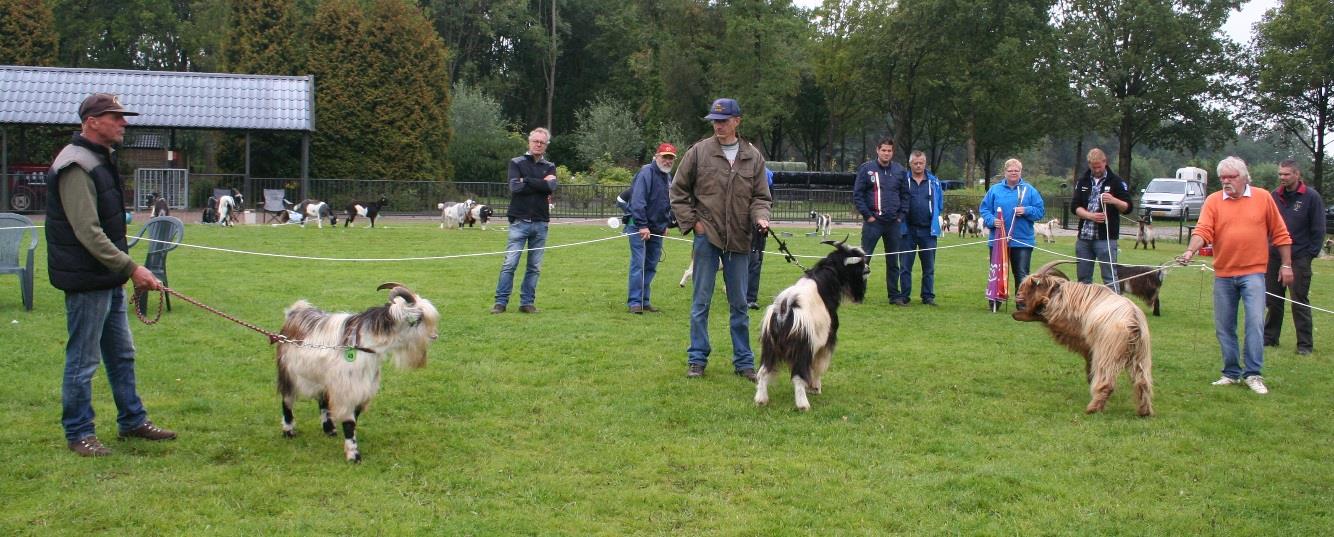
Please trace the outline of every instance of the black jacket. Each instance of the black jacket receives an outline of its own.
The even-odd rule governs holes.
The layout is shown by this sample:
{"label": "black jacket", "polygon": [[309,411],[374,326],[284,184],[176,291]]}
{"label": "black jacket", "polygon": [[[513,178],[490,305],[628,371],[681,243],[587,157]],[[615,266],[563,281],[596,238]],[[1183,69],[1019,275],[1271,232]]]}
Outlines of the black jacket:
{"label": "black jacket", "polygon": [[[1292,240],[1291,257],[1304,259],[1318,257],[1326,232],[1325,208],[1319,193],[1308,185],[1301,181],[1297,190],[1289,192],[1281,187],[1274,190],[1271,194],[1284,220]],[[1277,250],[1271,246],[1271,254],[1277,256]]]}
{"label": "black jacket", "polygon": [[[1108,216],[1106,229],[1101,225],[1095,225],[1096,240],[1105,240],[1109,231],[1111,240],[1119,240],[1120,214],[1129,214],[1133,212],[1133,201],[1127,184],[1109,168],[1102,186],[1104,191],[1109,191],[1115,197],[1127,203],[1126,211],[1121,212],[1114,208],[1110,208]],[[1087,209],[1088,202],[1094,182],[1090,170],[1085,170],[1076,183],[1070,204],[1071,214],[1077,214],[1075,209],[1082,208]],[[1076,230],[1077,234],[1086,220],[1081,217]]]}
{"label": "black jacket", "polygon": [[554,164],[544,159],[534,159],[531,154],[526,154],[510,160],[508,171],[508,180],[512,197],[506,214],[510,223],[520,220],[525,220],[546,222],[550,220],[549,198],[557,186],[557,181],[545,181],[544,177],[556,174],[556,168]]}
{"label": "black jacket", "polygon": [[96,194],[97,217],[106,236],[120,251],[128,251],[126,240],[125,206],[123,194],[124,186],[108,149],[93,143],[76,134],[70,145],[66,146],[57,157],[47,175],[48,192],[45,230],[48,254],[48,275],[53,287],[72,292],[101,290],[119,287],[129,280],[127,276],[111,270],[94,257],[78,240],[62,205],[60,193],[62,171],[77,165],[91,176]]}

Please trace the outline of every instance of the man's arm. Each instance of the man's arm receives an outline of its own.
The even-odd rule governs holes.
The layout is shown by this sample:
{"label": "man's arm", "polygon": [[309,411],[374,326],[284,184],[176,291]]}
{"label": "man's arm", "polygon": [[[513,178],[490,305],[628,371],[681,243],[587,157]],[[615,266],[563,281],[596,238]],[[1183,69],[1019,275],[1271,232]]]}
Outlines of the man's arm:
{"label": "man's arm", "polygon": [[760,157],[758,165],[759,172],[753,180],[751,199],[749,206],[750,220],[762,228],[767,228],[769,224],[772,200],[772,195],[769,184],[764,159]]}
{"label": "man's arm", "polygon": [[865,220],[872,217],[870,206],[865,198],[866,194],[870,189],[870,179],[865,169],[859,167],[854,181],[853,200],[854,205],[858,212]]}
{"label": "man's arm", "polygon": [[1041,221],[1045,215],[1045,203],[1039,191],[1030,185],[1026,187],[1030,190],[1029,200],[1031,205],[1026,206],[1023,216],[1033,222]]}
{"label": "man's arm", "polygon": [[109,269],[125,276],[131,276],[137,266],[129,255],[118,248],[106,235],[99,221],[95,201],[96,195],[92,179],[79,165],[69,165],[58,176],[61,204],[79,242],[91,255]]}
{"label": "man's arm", "polygon": [[896,187],[898,191],[899,205],[896,220],[898,222],[906,222],[910,201],[910,193],[907,187],[908,181],[911,181],[910,173],[907,169],[903,169],[899,179],[896,182]]}
{"label": "man's arm", "polygon": [[648,169],[641,167],[640,171],[633,177],[631,188],[631,195],[628,201],[629,208],[629,212],[639,228],[648,228],[647,200],[647,196],[650,186],[649,182],[652,177],[652,172]]}
{"label": "man's arm", "polygon": [[696,156],[694,150],[687,150],[678,166],[676,174],[671,182],[669,193],[669,199],[672,210],[676,217],[680,231],[684,234],[691,232],[699,218],[693,205],[693,194],[696,178],[694,173]]}

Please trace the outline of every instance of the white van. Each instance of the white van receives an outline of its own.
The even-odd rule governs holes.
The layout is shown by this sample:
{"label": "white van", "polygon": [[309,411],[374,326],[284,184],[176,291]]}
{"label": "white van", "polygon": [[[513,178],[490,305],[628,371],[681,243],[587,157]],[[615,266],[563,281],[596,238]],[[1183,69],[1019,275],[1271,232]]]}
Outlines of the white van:
{"label": "white van", "polygon": [[1149,211],[1152,216],[1157,217],[1182,218],[1184,209],[1188,209],[1190,217],[1198,217],[1206,196],[1205,184],[1207,180],[1207,171],[1193,167],[1178,168],[1175,178],[1155,178],[1143,189],[1140,204],[1141,209]]}

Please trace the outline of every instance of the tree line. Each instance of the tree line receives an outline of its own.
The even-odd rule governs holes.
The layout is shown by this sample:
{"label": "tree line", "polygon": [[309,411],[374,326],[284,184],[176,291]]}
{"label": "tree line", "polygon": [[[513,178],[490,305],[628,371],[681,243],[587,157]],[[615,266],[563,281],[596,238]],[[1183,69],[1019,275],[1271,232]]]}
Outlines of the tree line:
{"label": "tree line", "polygon": [[[744,110],[742,133],[774,160],[804,160],[814,170],[847,170],[874,153],[875,139],[890,134],[905,158],[908,148],[924,150],[933,168],[949,167],[966,179],[990,177],[1000,159],[1054,144],[1076,157],[1048,166],[1053,174],[1079,169],[1087,144],[1104,143],[1116,169],[1133,177],[1134,159],[1152,150],[1197,157],[1244,137],[1266,141],[1274,158],[1296,156],[1319,187],[1327,171],[1334,98],[1334,7],[1328,0],[1288,0],[1265,15],[1250,43],[1238,44],[1222,34],[1222,24],[1243,2],[1232,0],[829,0],[809,11],[781,0],[130,0],[112,3],[77,0],[0,0],[0,63],[286,75],[315,74],[318,124],[312,147],[312,173],[319,177],[374,177],[406,179],[502,180],[505,160],[522,151],[524,132],[541,125],[554,131],[551,155],[570,169],[595,174],[644,161],[658,140],[685,145],[709,133],[702,111],[715,96],[736,97]],[[298,149],[291,136],[265,133],[254,157],[260,175],[293,175]],[[220,162],[238,161],[237,135],[220,135]]]}

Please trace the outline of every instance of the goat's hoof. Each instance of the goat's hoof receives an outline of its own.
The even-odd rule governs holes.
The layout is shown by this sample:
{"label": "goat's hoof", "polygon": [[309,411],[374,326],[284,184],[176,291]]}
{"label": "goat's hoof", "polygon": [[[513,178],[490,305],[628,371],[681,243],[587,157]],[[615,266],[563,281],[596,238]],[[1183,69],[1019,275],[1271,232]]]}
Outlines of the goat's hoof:
{"label": "goat's hoof", "polygon": [[811,407],[808,405],[803,406],[799,404],[796,408],[796,409],[801,412],[805,412],[809,411]]}
{"label": "goat's hoof", "polygon": [[362,460],[361,456],[358,451],[357,453],[352,453],[347,456],[347,462],[354,464],[359,464]]}
{"label": "goat's hoof", "polygon": [[326,436],[336,436],[337,434],[336,430],[332,423],[333,422],[326,422],[323,427],[323,431]]}
{"label": "goat's hoof", "polygon": [[295,430],[284,430],[281,435],[285,438],[294,438],[295,434]]}
{"label": "goat's hoof", "polygon": [[813,395],[820,395],[822,392],[821,388],[816,386],[812,386],[807,389],[808,394]]}
{"label": "goat's hoof", "polygon": [[765,406],[768,404],[769,400],[766,398],[761,398],[757,397],[754,401],[757,407],[758,406]]}

